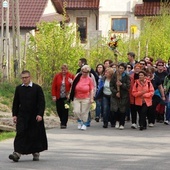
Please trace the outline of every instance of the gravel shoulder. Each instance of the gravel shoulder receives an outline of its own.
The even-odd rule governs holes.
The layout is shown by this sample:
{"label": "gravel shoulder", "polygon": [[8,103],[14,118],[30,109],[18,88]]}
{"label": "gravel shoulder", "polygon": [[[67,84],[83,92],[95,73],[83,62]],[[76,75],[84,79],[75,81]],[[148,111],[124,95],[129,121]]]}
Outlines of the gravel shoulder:
{"label": "gravel shoulder", "polygon": [[[4,112],[0,111],[0,130],[9,129],[9,131],[14,130],[15,130],[15,125],[12,120],[12,113],[8,112]],[[58,116],[54,114],[49,116],[44,116],[44,120],[46,129],[57,128],[55,127],[60,127],[60,121]],[[76,121],[74,117],[70,117],[68,123],[69,124],[74,124]]]}

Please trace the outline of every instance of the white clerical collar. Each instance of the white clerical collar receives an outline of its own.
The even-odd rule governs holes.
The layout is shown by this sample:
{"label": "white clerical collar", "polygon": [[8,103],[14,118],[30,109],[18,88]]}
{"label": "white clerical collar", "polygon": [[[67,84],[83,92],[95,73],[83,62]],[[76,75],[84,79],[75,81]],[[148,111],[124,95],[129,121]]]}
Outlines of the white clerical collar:
{"label": "white clerical collar", "polygon": [[[28,88],[28,86],[32,87],[33,85],[33,83],[31,82],[27,85]],[[22,84],[22,86],[27,86],[25,84]]]}

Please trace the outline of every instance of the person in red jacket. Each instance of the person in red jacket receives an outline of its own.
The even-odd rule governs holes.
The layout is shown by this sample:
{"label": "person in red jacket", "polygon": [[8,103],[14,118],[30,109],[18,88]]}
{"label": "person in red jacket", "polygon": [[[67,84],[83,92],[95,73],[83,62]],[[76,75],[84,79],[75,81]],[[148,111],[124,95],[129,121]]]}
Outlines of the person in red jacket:
{"label": "person in red jacket", "polygon": [[60,119],[60,127],[61,129],[65,129],[67,126],[68,118],[68,114],[69,108],[67,107],[65,107],[70,90],[74,77],[74,75],[68,71],[68,67],[67,64],[63,64],[61,67],[61,72],[57,73],[54,78],[52,84],[52,99],[55,103],[56,101],[56,108],[58,115]]}
{"label": "person in red jacket", "polygon": [[146,117],[146,116],[148,109],[152,104],[152,97],[154,94],[154,89],[152,83],[147,79],[147,75],[145,71],[141,70],[140,72],[139,70],[139,78],[135,83],[132,90],[132,94],[135,98],[135,105],[136,105],[139,116],[139,122],[140,130],[146,129],[147,128]]}

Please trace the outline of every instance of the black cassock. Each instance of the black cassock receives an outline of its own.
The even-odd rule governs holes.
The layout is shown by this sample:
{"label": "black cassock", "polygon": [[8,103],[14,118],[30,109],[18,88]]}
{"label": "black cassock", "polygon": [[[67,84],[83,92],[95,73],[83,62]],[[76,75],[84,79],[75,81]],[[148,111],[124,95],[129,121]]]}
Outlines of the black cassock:
{"label": "black cassock", "polygon": [[46,133],[44,125],[44,120],[37,122],[36,118],[37,114],[43,117],[45,108],[45,101],[44,94],[41,87],[38,85],[33,83],[33,86],[24,86],[20,85],[16,87],[13,103],[12,112],[13,116],[17,116],[16,132],[16,136],[14,140],[14,151],[23,154],[29,154],[43,151],[48,149],[48,147]]}

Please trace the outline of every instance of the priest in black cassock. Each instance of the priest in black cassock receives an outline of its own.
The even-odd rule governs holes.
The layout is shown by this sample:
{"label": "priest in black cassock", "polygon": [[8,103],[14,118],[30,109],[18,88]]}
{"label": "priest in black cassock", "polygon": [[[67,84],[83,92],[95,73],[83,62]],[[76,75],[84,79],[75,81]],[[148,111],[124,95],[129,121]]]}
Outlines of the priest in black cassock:
{"label": "priest in black cassock", "polygon": [[22,84],[16,87],[13,101],[12,112],[13,120],[15,124],[16,122],[16,135],[14,141],[14,151],[13,153],[9,155],[9,159],[13,160],[14,162],[18,162],[22,154],[32,154],[33,156],[33,161],[38,161],[39,159],[40,152],[41,152],[48,149],[48,147],[46,133],[44,125],[44,121],[43,119],[45,107],[45,101],[44,94],[41,87],[31,81],[31,77],[29,71],[26,70],[21,73]]}

